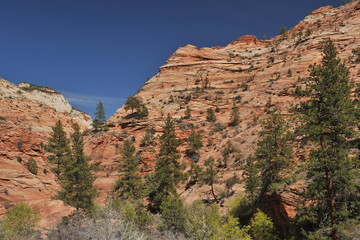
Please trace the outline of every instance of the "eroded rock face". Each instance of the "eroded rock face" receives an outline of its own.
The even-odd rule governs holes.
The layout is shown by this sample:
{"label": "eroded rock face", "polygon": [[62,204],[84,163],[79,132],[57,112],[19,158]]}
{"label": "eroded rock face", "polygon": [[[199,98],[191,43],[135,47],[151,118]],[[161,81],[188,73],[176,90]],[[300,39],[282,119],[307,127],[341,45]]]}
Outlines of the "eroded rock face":
{"label": "eroded rock face", "polygon": [[[226,168],[219,168],[219,181],[214,187],[219,198],[224,197],[220,205],[225,206],[244,190],[243,184],[239,182],[229,188],[226,187],[226,181],[234,176],[242,178],[241,166],[245,158],[254,151],[258,138],[258,133],[261,128],[260,121],[267,118],[268,112],[277,111],[286,117],[289,113],[289,105],[297,103],[301,100],[294,97],[294,90],[308,74],[308,65],[321,62],[322,42],[329,37],[333,40],[339,51],[340,58],[349,66],[352,79],[359,83],[360,57],[360,41],[360,1],[354,1],[339,8],[323,7],[313,12],[289,31],[286,36],[279,36],[269,40],[259,40],[252,36],[243,36],[224,47],[203,48],[199,49],[192,45],[179,48],[160,69],[158,74],[147,81],[137,96],[141,98],[149,110],[148,118],[141,120],[127,119],[128,112],[122,107],[108,120],[109,131],[90,132],[85,135],[85,153],[95,161],[101,163],[94,186],[100,191],[99,203],[104,203],[112,194],[117,175],[120,158],[119,149],[127,138],[132,140],[142,157],[142,166],[141,173],[145,175],[154,171],[159,146],[158,138],[161,134],[164,119],[169,113],[177,122],[177,134],[181,141],[180,147],[181,161],[187,164],[189,171],[190,156],[186,155],[187,143],[191,125],[197,125],[202,133],[204,146],[200,149],[198,163],[201,167],[210,156],[223,163],[222,151],[229,140],[235,148],[241,149],[241,158],[235,153],[230,154]],[[52,173],[44,151],[41,147],[41,142],[46,144],[52,127],[60,118],[67,132],[71,133],[71,123],[76,120],[84,130],[90,126],[91,120],[89,116],[71,108],[65,99],[54,90],[24,83],[17,86],[5,80],[0,79],[0,190],[0,216],[4,213],[8,207],[20,201],[28,202],[40,210],[43,217],[43,223],[56,221],[62,215],[69,214],[72,210],[60,201],[51,199],[59,188],[58,181]],[[302,182],[298,181],[280,194],[269,199],[282,207],[277,208],[272,204],[264,204],[263,208],[273,215],[279,224],[284,224],[295,215],[298,192],[303,186]],[[179,192],[184,201],[189,204],[197,199],[212,200],[210,187],[197,183],[188,186],[184,183],[179,187]],[[238,126],[229,126],[231,110],[234,102],[239,106],[242,120]],[[27,163],[32,156],[38,165],[38,175],[32,174],[27,168]],[[206,121],[206,112],[209,107],[214,109],[218,125]],[[144,146],[141,142],[148,129],[155,133],[153,142]],[[186,106],[191,109],[191,119],[184,119]]]}
{"label": "eroded rock face", "polygon": [[[58,120],[61,120],[67,133],[71,133],[72,129],[71,125],[76,122],[80,125],[82,130],[88,129],[92,122],[90,116],[73,109],[63,96],[50,88],[40,87],[25,83],[19,84],[19,87],[3,79],[0,79],[0,167],[0,216],[2,216],[8,208],[19,202],[26,202],[38,209],[42,217],[41,225],[48,227],[55,224],[62,216],[67,215],[73,211],[73,207],[65,206],[62,201],[52,199],[60,187],[57,179],[51,171],[51,166],[46,157],[46,153],[42,146],[48,143],[48,139],[52,131],[51,127],[55,125]],[[31,158],[36,162],[37,168],[37,174],[29,172],[28,163]]]}
{"label": "eroded rock face", "polygon": [[[242,179],[241,165],[246,157],[254,151],[258,138],[258,133],[261,128],[259,122],[267,118],[268,112],[276,111],[287,117],[290,106],[301,101],[294,96],[295,87],[302,84],[302,79],[307,77],[309,65],[321,62],[322,56],[322,42],[329,38],[334,42],[339,52],[339,56],[350,69],[351,77],[355,82],[359,82],[360,62],[360,51],[353,51],[360,48],[360,1],[354,1],[338,8],[323,7],[313,12],[284,35],[268,40],[259,40],[252,36],[241,37],[224,47],[204,48],[200,49],[192,45],[179,48],[160,69],[158,74],[147,81],[137,96],[145,103],[149,110],[149,117],[143,121],[125,119],[129,113],[122,106],[109,120],[109,131],[87,136],[86,149],[94,159],[101,162],[102,171],[98,175],[95,185],[102,193],[99,201],[103,201],[110,195],[117,177],[117,168],[120,157],[119,148],[125,139],[133,139],[144,160],[143,174],[153,171],[159,147],[158,143],[147,147],[139,147],[146,130],[154,129],[155,136],[160,136],[164,119],[169,113],[178,123],[177,135],[183,140],[180,149],[182,162],[189,163],[190,159],[186,154],[186,142],[189,132],[189,124],[196,124],[202,132],[204,146],[200,151],[199,166],[211,156],[218,160],[223,161],[222,150],[228,140],[242,152],[242,158],[237,161],[235,155],[229,157],[228,168],[220,169],[220,179],[214,190],[219,195],[235,194],[225,200],[224,206],[243,190],[243,185],[238,183],[228,190],[225,185],[226,180],[235,175]],[[300,181],[278,196],[273,198],[281,203],[281,209],[275,209],[270,206],[265,206],[280,223],[285,222],[296,214],[297,192],[302,186]],[[188,188],[181,186],[179,191],[185,202],[189,203],[197,199],[211,199],[210,187],[196,184]],[[234,102],[240,107],[242,122],[236,127],[229,126],[231,110]],[[206,111],[209,107],[214,109],[218,121],[225,129],[206,121]],[[191,109],[191,119],[184,119],[186,107]]]}

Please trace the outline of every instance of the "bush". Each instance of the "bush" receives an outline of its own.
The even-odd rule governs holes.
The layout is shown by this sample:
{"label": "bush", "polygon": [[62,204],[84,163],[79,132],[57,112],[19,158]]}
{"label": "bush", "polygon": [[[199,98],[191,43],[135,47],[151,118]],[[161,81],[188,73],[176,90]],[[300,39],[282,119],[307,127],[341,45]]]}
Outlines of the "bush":
{"label": "bush", "polygon": [[250,227],[254,240],[268,240],[270,239],[275,240],[279,239],[276,233],[276,230],[272,221],[266,214],[259,210],[258,211],[257,213],[256,213],[251,221]]}
{"label": "bush", "polygon": [[216,117],[214,112],[212,108],[208,108],[207,110],[207,114],[206,119],[208,122],[214,122],[216,121]]}
{"label": "bush", "polygon": [[165,199],[160,206],[160,211],[163,222],[160,229],[169,230],[174,232],[178,232],[185,233],[185,227],[187,216],[185,206],[184,208],[182,201],[178,198],[170,195],[165,198]]}
{"label": "bush", "polygon": [[16,145],[19,151],[21,152],[22,150],[23,143],[24,142],[20,141],[16,143]]}
{"label": "bush", "polygon": [[40,219],[38,213],[25,203],[18,203],[7,211],[1,223],[3,230],[3,235],[4,239],[11,239],[16,240],[27,239],[27,240],[31,239],[35,239],[38,233],[36,230],[37,224]]}
{"label": "bush", "polygon": [[37,166],[38,168],[36,161],[31,157],[29,160],[27,165],[28,169],[32,174],[37,175]]}

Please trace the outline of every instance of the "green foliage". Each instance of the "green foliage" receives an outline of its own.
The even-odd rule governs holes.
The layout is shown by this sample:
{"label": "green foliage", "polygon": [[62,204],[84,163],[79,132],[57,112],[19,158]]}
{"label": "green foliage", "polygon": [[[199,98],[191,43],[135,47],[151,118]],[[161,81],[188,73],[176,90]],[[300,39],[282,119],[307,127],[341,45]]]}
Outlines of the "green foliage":
{"label": "green foliage", "polygon": [[104,106],[101,100],[100,99],[96,107],[96,112],[93,114],[95,115],[95,119],[93,123],[93,125],[96,130],[100,127],[105,123],[106,119],[105,113]]}
{"label": "green foliage", "polygon": [[260,139],[257,145],[254,156],[256,161],[257,161],[256,166],[260,173],[261,188],[261,192],[264,193],[271,191],[276,191],[272,186],[284,183],[284,175],[289,171],[288,167],[289,167],[293,157],[293,151],[290,140],[291,140],[291,135],[288,131],[289,127],[285,120],[278,114],[273,113],[269,117],[263,124],[260,133]]}
{"label": "green foliage", "polygon": [[194,129],[196,128],[194,127],[192,127],[190,134],[188,138],[188,153],[195,153],[203,146],[202,139],[202,135]]}
{"label": "green foliage", "polygon": [[152,184],[153,186],[149,194],[150,209],[156,212],[160,210],[160,205],[165,199],[168,195],[177,196],[176,190],[177,186],[180,181],[184,180],[184,175],[181,171],[181,167],[178,160],[180,156],[179,156],[177,148],[180,142],[176,135],[175,128],[175,123],[173,119],[168,115],[163,128],[163,133],[160,139],[160,152],[156,164],[155,173]]}
{"label": "green foliage", "polygon": [[73,127],[74,131],[71,135],[72,149],[71,156],[67,158],[64,167],[64,171],[62,175],[60,175],[60,180],[62,188],[58,193],[57,197],[61,200],[70,205],[74,207],[78,210],[81,209],[86,211],[90,211],[94,204],[93,201],[97,194],[96,190],[93,187],[93,183],[95,179],[91,172],[91,165],[88,164],[89,159],[84,155],[83,148],[83,137],[80,131],[78,124],[74,124]]}
{"label": "green foliage", "polygon": [[249,196],[251,201],[254,202],[258,197],[260,192],[259,192],[261,184],[259,173],[258,165],[255,162],[254,156],[249,156],[246,161],[245,165],[242,167],[243,171],[243,176],[245,180],[245,190],[246,192]]}
{"label": "green foliage", "polygon": [[207,114],[206,119],[208,122],[214,122],[216,121],[216,117],[214,112],[212,108],[208,108],[207,110]]}
{"label": "green foliage", "polygon": [[239,85],[239,87],[243,90],[241,91],[245,91],[249,90],[249,85],[246,83],[244,82]]}
{"label": "green foliage", "polygon": [[292,73],[291,69],[288,69],[287,76],[288,77],[292,77]]}
{"label": "green foliage", "polygon": [[16,145],[19,151],[22,152],[22,148],[24,143],[23,141],[20,141],[16,142]]}
{"label": "green foliage", "polygon": [[218,179],[216,165],[215,161],[213,157],[211,157],[207,160],[206,160],[204,164],[205,168],[202,173],[201,176],[201,182],[211,187],[211,192],[215,201],[218,202],[218,200],[214,190],[214,186],[213,186],[217,181]]}
{"label": "green foliage", "polygon": [[233,240],[251,240],[251,238],[249,234],[248,233],[249,227],[239,228],[239,223],[238,219],[233,217],[234,216],[228,216],[226,223],[222,225],[222,234],[220,239]]}
{"label": "green foliage", "polygon": [[151,214],[144,208],[143,204],[140,203],[136,201],[135,202],[129,201],[124,201],[126,202],[121,202],[122,206],[121,208],[122,218],[124,221],[131,222],[136,224],[136,226],[143,228],[151,224],[152,220],[153,220]]}
{"label": "green foliage", "polygon": [[35,160],[31,157],[29,160],[27,165],[28,169],[32,174],[37,175],[37,165]]}
{"label": "green foliage", "polygon": [[141,141],[140,143],[140,147],[147,147],[153,145],[155,140],[154,133],[154,129],[149,129],[145,131],[147,132],[146,133],[144,137]]}
{"label": "green foliage", "polygon": [[139,175],[139,171],[138,167],[140,162],[140,155],[134,155],[135,151],[135,148],[129,140],[125,140],[123,147],[120,149],[121,157],[119,171],[119,178],[116,183],[115,188],[116,194],[119,198],[124,199],[140,199],[143,195],[143,185],[141,176]]}
{"label": "green foliage", "polygon": [[189,106],[187,106],[185,112],[184,119],[190,119],[191,117],[191,110]]}
{"label": "green foliage", "polygon": [[[127,117],[142,118],[147,117],[148,115],[148,110],[145,104],[143,103],[142,102],[140,98],[133,96],[128,96],[128,98],[126,102],[125,101],[124,109],[127,110],[131,110],[131,114]],[[136,110],[136,112],[133,111]]]}
{"label": "green foliage", "polygon": [[69,157],[70,155],[70,151],[69,140],[67,137],[62,125],[61,121],[59,120],[53,128],[52,126],[52,131],[53,131],[49,139],[49,142],[47,147],[46,148],[47,151],[53,154],[53,155],[49,157],[49,161],[54,164],[57,166],[53,169],[52,169],[56,176],[60,176],[63,172],[64,171],[65,163]]}
{"label": "green foliage", "polygon": [[239,108],[235,103],[236,102],[234,102],[232,110],[230,117],[230,126],[234,126],[238,125],[241,121],[240,113]]}
{"label": "green foliage", "polygon": [[3,230],[0,234],[0,238],[5,240],[9,239],[16,240],[30,239],[34,239],[36,232],[36,228],[40,218],[38,213],[25,203],[18,203],[11,208],[5,213],[4,217],[0,223],[2,226]]}
{"label": "green foliage", "polygon": [[187,212],[182,202],[179,198],[174,196],[168,195],[161,204],[160,207],[160,213],[163,220],[161,227],[161,229],[165,230],[169,230],[175,232],[179,232],[184,233],[185,231],[187,216]]}
{"label": "green foliage", "polygon": [[[324,44],[322,64],[310,66],[310,76],[306,83],[306,91],[309,99],[298,106],[295,110],[299,115],[300,125],[297,131],[303,136],[304,140],[310,141],[313,147],[306,167],[308,186],[304,196],[307,202],[300,210],[299,221],[308,233],[323,232],[324,235],[338,240],[340,235],[339,227],[358,214],[353,213],[359,209],[354,199],[358,198],[360,188],[358,183],[359,169],[358,159],[349,158],[349,150],[350,146],[348,142],[355,134],[355,129],[358,125],[357,111],[351,98],[350,93],[353,85],[349,80],[349,71],[337,56],[337,51],[331,40],[327,40]],[[328,231],[323,231],[328,228]]]}
{"label": "green foliage", "polygon": [[280,238],[277,235],[276,230],[272,221],[267,215],[262,212],[262,211],[258,210],[258,212],[256,213],[251,221],[250,226],[251,231],[253,239],[256,240],[276,240]]}
{"label": "green foliage", "polygon": [[228,166],[228,162],[230,154],[237,152],[239,152],[239,150],[235,148],[232,144],[230,140],[229,139],[226,143],[226,144],[223,150],[222,151],[223,161],[224,162],[220,163],[220,167],[222,167],[227,168]]}
{"label": "green foliage", "polygon": [[242,225],[248,225],[250,222],[252,214],[252,203],[247,197],[245,194],[240,194],[242,195],[237,196],[235,200],[229,204],[230,210],[229,215],[234,217],[238,219]]}
{"label": "green foliage", "polygon": [[282,37],[286,38],[287,37],[287,33],[288,31],[286,27],[284,26],[282,26],[280,30],[279,34],[283,36]]}
{"label": "green foliage", "polygon": [[188,211],[188,221],[186,226],[186,230],[187,234],[191,239],[198,240],[205,240],[203,239],[216,240],[220,236],[221,222],[221,217],[218,206],[214,205],[206,205],[200,201],[195,201],[190,207]]}

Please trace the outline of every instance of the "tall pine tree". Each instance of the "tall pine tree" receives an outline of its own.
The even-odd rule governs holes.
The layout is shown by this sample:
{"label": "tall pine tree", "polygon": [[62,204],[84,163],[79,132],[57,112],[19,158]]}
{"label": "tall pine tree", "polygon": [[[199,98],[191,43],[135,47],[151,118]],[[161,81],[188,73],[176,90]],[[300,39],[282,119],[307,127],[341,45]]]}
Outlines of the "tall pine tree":
{"label": "tall pine tree", "polygon": [[284,182],[284,176],[289,172],[288,169],[293,157],[293,151],[290,140],[291,135],[288,131],[289,126],[283,118],[278,113],[272,113],[269,117],[263,124],[260,133],[260,138],[255,151],[255,157],[257,169],[259,169],[260,177],[260,199],[264,193],[273,193],[277,191],[279,186],[281,186]]}
{"label": "tall pine tree", "polygon": [[59,120],[54,127],[52,127],[53,132],[52,133],[49,139],[49,142],[47,147],[46,148],[48,152],[53,153],[53,155],[49,157],[49,161],[54,164],[55,164],[55,167],[51,169],[55,174],[55,175],[59,177],[63,172],[65,163],[69,157],[70,155],[70,151],[69,140],[66,135],[66,133],[63,128],[61,121]]}
{"label": "tall pine tree", "polygon": [[349,79],[349,71],[337,56],[337,51],[331,40],[327,40],[324,44],[322,64],[310,66],[310,76],[307,81],[305,92],[309,99],[298,106],[296,110],[300,115],[301,124],[298,130],[305,140],[311,141],[314,147],[311,151],[307,165],[307,172],[308,184],[305,195],[307,201],[300,213],[300,221],[307,227],[309,239],[320,239],[320,235],[334,239],[343,239],[339,230],[350,217],[354,215],[353,206],[350,201],[358,192],[359,186],[356,174],[359,170],[359,165],[355,163],[354,159],[349,158],[349,144],[348,140],[354,137],[354,130],[358,121],[354,115],[356,111],[350,95],[352,85]]}
{"label": "tall pine tree", "polygon": [[116,183],[115,190],[118,197],[122,199],[127,199],[136,200],[141,198],[143,193],[142,189],[143,189],[142,179],[140,175],[139,176],[139,171],[138,167],[140,162],[140,155],[135,155],[135,148],[129,140],[126,140],[123,146],[120,151],[121,155],[121,160],[119,172],[119,178]]}
{"label": "tall pine tree", "polygon": [[58,193],[58,198],[64,201],[65,203],[74,207],[78,210],[83,210],[88,211],[92,209],[93,205],[93,201],[97,194],[96,190],[93,187],[93,183],[95,179],[91,172],[91,165],[88,163],[89,159],[84,155],[83,148],[83,137],[78,124],[74,124],[73,127],[74,132],[71,134],[72,150],[71,158],[69,158],[64,167],[64,173],[60,176],[60,180],[62,189]]}
{"label": "tall pine tree", "polygon": [[149,194],[150,208],[156,212],[160,210],[160,205],[169,195],[173,196],[177,196],[176,188],[178,184],[184,177],[184,175],[181,171],[181,167],[179,161],[180,156],[178,152],[177,148],[180,142],[176,135],[175,128],[175,123],[173,119],[168,115],[166,119],[165,124],[163,128],[163,134],[160,138],[160,151],[156,165],[155,173],[154,177],[153,182],[154,187]]}
{"label": "tall pine tree", "polygon": [[95,129],[96,130],[105,123],[106,119],[104,106],[101,100],[100,99],[96,107],[96,111],[94,115],[95,115],[95,119],[93,123],[93,125]]}

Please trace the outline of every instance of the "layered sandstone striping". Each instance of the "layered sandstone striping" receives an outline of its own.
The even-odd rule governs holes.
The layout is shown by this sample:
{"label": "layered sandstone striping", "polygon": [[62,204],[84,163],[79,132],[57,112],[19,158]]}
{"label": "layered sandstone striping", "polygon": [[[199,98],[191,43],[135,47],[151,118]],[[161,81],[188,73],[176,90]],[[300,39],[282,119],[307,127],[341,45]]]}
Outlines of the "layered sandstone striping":
{"label": "layered sandstone striping", "polygon": [[[102,171],[98,175],[95,185],[101,192],[102,202],[111,193],[117,176],[117,166],[120,158],[119,149],[124,139],[133,139],[144,160],[143,174],[153,171],[159,145],[143,148],[138,145],[148,129],[155,129],[155,136],[161,135],[161,127],[168,113],[178,122],[178,136],[183,140],[180,148],[182,157],[181,161],[189,163],[190,159],[186,154],[186,141],[189,131],[188,124],[196,124],[202,132],[204,145],[200,152],[200,158],[198,164],[202,165],[206,159],[211,156],[218,160],[222,160],[222,150],[229,139],[241,152],[243,157],[237,161],[235,156],[230,157],[229,168],[219,169],[220,181],[215,187],[216,193],[220,195],[239,194],[243,189],[243,183],[235,184],[232,189],[226,189],[225,181],[234,175],[242,179],[241,165],[245,158],[254,151],[258,137],[258,132],[261,128],[260,121],[266,119],[268,112],[277,111],[287,117],[291,105],[299,102],[294,93],[296,87],[303,85],[302,80],[308,76],[308,66],[320,62],[322,58],[322,42],[329,38],[334,42],[339,52],[339,56],[350,69],[351,78],[358,83],[360,71],[360,1],[354,1],[338,8],[323,7],[313,12],[284,35],[267,40],[259,40],[254,36],[241,37],[224,47],[204,48],[199,49],[192,45],[179,48],[160,69],[158,74],[147,81],[137,96],[145,103],[149,110],[149,118],[141,121],[127,119],[128,112],[122,106],[108,121],[110,131],[87,135],[86,148],[93,158],[101,162]],[[283,203],[282,211],[272,214],[277,216],[279,222],[286,222],[295,214],[297,190],[301,189],[301,184],[296,189],[289,187],[275,200]],[[197,199],[212,199],[209,187],[196,184],[189,188],[181,187],[181,196],[187,203]],[[229,126],[231,110],[234,102],[240,107],[242,122],[236,127]],[[223,130],[206,121],[206,112],[208,108],[216,109],[217,122],[224,126]],[[192,115],[191,119],[184,119],[186,107],[190,107]]]}
{"label": "layered sandstone striping", "polygon": [[[60,119],[64,125],[65,130],[69,133],[72,131],[71,125],[76,122],[80,125],[83,130],[88,129],[91,125],[91,116],[74,109],[62,95],[54,90],[46,87],[41,87],[26,83],[22,83],[17,86],[3,79],[0,79],[0,155],[0,216],[4,214],[6,209],[19,202],[26,202],[38,209],[42,217],[42,225],[50,226],[55,224],[63,215],[67,215],[73,211],[72,207],[67,206],[61,201],[52,199],[60,187],[57,179],[51,171],[51,166],[47,160],[44,148],[52,131],[51,127]],[[37,174],[31,173],[28,168],[28,163],[31,158],[35,160],[37,167]]]}

